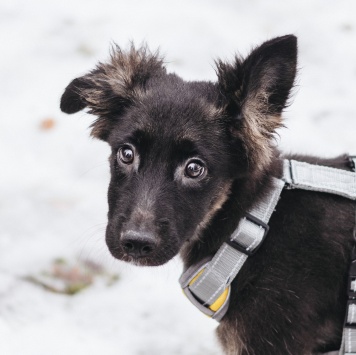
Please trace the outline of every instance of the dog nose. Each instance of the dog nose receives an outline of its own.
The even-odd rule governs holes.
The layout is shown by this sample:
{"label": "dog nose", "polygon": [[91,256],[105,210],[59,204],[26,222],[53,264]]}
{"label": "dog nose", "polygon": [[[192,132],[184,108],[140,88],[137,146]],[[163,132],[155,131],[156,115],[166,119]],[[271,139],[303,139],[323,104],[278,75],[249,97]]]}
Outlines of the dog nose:
{"label": "dog nose", "polygon": [[145,232],[139,232],[129,230],[131,231],[124,232],[121,237],[121,245],[124,251],[129,255],[135,257],[143,257],[148,255],[152,253],[156,246],[156,242],[155,238],[151,233]]}

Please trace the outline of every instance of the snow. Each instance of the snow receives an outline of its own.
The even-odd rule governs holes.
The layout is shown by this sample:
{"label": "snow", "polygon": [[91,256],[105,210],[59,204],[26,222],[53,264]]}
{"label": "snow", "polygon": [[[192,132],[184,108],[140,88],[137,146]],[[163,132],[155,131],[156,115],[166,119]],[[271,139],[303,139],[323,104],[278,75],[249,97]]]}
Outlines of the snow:
{"label": "snow", "polygon": [[[221,353],[214,334],[217,323],[201,314],[183,297],[177,281],[181,271],[181,262],[177,259],[160,268],[138,268],[113,260],[106,249],[104,238],[107,207],[106,193],[109,177],[107,158],[110,150],[106,144],[88,139],[88,127],[93,118],[84,113],[68,116],[59,111],[59,97],[71,79],[93,68],[96,62],[107,58],[110,45],[113,41],[125,47],[131,39],[138,43],[146,41],[152,49],[159,47],[166,56],[168,68],[188,80],[216,80],[212,62],[217,57],[231,59],[236,51],[245,54],[255,45],[275,36],[293,33],[299,37],[299,75],[293,103],[285,112],[287,129],[280,130],[280,144],[285,150],[327,156],[356,151],[356,84],[356,4],[353,0],[245,1],[184,0],[173,2],[169,1],[77,0],[52,2],[43,0],[2,0],[0,6],[0,42],[2,46],[0,61],[0,102],[1,106],[0,141],[0,355],[90,354],[121,355],[208,355]],[[73,296],[50,292],[24,279],[29,275],[38,275],[49,268],[57,257],[76,263],[83,259],[89,259],[99,264],[109,273],[120,276],[110,287],[98,276],[93,285]],[[51,128],[43,129],[44,121],[55,125]]]}

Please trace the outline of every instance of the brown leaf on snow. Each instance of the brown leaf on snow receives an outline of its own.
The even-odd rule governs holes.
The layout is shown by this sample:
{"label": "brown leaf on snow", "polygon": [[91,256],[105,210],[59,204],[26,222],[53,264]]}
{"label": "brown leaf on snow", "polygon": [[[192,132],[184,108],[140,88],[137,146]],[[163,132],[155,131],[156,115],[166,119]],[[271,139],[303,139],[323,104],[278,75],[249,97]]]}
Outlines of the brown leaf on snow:
{"label": "brown leaf on snow", "polygon": [[37,275],[30,275],[24,278],[26,280],[40,286],[49,291],[62,294],[73,295],[92,285],[96,278],[100,277],[105,279],[108,287],[118,280],[118,275],[108,273],[99,265],[93,261],[89,260],[78,260],[74,263],[70,263],[63,259],[55,259],[48,269]]}
{"label": "brown leaf on snow", "polygon": [[50,118],[45,118],[47,119],[43,119],[40,124],[40,129],[44,131],[47,131],[53,129],[56,123],[54,119]]}

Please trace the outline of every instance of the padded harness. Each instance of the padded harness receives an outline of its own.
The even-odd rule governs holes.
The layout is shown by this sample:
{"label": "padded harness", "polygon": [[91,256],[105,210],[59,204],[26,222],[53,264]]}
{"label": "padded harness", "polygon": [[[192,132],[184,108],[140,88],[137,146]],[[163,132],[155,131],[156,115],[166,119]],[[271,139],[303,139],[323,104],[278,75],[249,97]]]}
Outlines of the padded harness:
{"label": "padded harness", "polygon": [[[283,178],[272,178],[272,187],[269,193],[252,208],[239,223],[229,240],[224,242],[212,259],[205,259],[184,271],[179,280],[184,293],[193,304],[206,315],[218,321],[225,315],[229,307],[230,291],[230,285],[248,258],[256,252],[261,245],[268,232],[268,223],[284,188],[309,190],[339,195],[352,200],[356,201],[356,156],[352,156],[349,161],[353,164],[353,172],[291,160],[283,160]],[[356,250],[354,246],[351,258],[351,265],[349,274],[348,291],[349,299],[347,305],[347,309],[343,334],[342,346],[340,350],[340,355],[356,355]]]}

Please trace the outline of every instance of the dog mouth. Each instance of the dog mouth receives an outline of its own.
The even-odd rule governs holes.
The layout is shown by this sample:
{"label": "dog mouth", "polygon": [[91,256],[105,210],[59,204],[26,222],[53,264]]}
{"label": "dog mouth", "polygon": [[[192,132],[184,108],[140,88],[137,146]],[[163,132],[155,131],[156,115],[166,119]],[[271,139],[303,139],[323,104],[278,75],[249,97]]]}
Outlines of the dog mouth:
{"label": "dog mouth", "polygon": [[153,256],[133,256],[125,253],[121,251],[122,252],[113,252],[109,247],[109,250],[113,257],[117,259],[128,263],[137,266],[159,266],[165,264],[175,256],[175,254],[171,256],[172,255],[165,255],[165,257],[151,255]]}
{"label": "dog mouth", "polygon": [[116,258],[120,260],[136,266],[159,266],[164,264],[165,263],[167,262],[163,261],[159,261],[153,258],[147,257],[134,257],[130,255],[124,254],[123,255],[123,256],[119,258]]}

